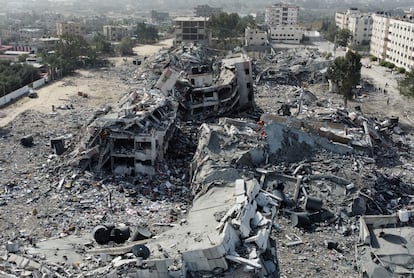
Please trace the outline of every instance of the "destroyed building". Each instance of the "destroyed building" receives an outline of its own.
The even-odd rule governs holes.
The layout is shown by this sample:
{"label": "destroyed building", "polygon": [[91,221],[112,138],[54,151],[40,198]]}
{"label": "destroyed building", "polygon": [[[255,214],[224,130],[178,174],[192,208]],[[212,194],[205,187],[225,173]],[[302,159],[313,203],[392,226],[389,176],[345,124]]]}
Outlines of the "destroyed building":
{"label": "destroyed building", "polygon": [[159,90],[143,91],[145,90],[135,90],[126,95],[119,103],[119,107],[98,118],[91,124],[87,128],[87,137],[85,140],[85,145],[78,151],[77,158],[83,164],[91,169],[99,172],[107,168],[116,175],[130,175],[134,176],[138,173],[152,175],[157,161],[162,160],[171,138],[174,132],[177,107],[175,102],[163,96]]}
{"label": "destroyed building", "polygon": [[[331,101],[332,95],[316,94],[312,88],[299,87],[298,81],[323,82],[319,74],[309,74],[309,66],[318,58],[314,52],[308,52],[308,59],[289,53],[274,53],[255,63],[259,69],[256,73],[248,56],[239,53],[220,60],[215,53],[194,46],[179,48],[148,58],[129,83],[140,88],[132,90],[114,106],[97,111],[85,128],[81,146],[75,150],[75,161],[82,167],[71,168],[64,162],[66,153],[45,157],[49,161],[41,166],[34,164],[25,177],[4,185],[7,191],[1,196],[2,205],[12,207],[15,198],[23,198],[23,209],[14,211],[21,217],[12,220],[39,224],[45,235],[40,238],[20,230],[12,236],[3,236],[5,249],[0,258],[0,275],[45,277],[55,273],[61,277],[289,277],[353,277],[358,275],[356,267],[368,277],[400,275],[410,277],[412,270],[410,247],[412,212],[404,210],[412,204],[412,141],[399,125],[398,118],[371,116],[356,109],[345,109]],[[57,144],[57,134],[46,133],[42,141],[34,134],[30,146],[42,154]],[[250,113],[243,113],[244,108],[257,105],[260,109],[253,121]],[[29,190],[23,185],[36,180],[43,190]],[[19,151],[21,140],[16,148],[8,130],[3,140]],[[39,119],[60,124],[64,116],[44,118]],[[71,151],[76,137],[67,137],[66,147]],[[384,165],[398,169],[386,178]],[[34,116],[29,114],[22,118],[24,128]],[[256,75],[255,94],[250,96],[252,80]],[[42,209],[42,202],[52,202],[54,207]],[[196,150],[188,148],[187,142],[198,143]],[[172,147],[176,156],[168,157],[167,149]],[[106,233],[106,240],[100,241],[101,231]],[[236,116],[241,118],[218,118],[222,115]],[[282,73],[282,79],[271,79]],[[206,123],[199,125],[199,121],[207,118]],[[185,156],[188,166],[180,159]],[[31,154],[25,146],[25,154]]]}
{"label": "destroyed building", "polygon": [[118,103],[118,107],[102,116],[98,115],[97,119],[87,128],[88,137],[84,145],[80,150],[78,158],[84,167],[100,172],[105,169],[117,175],[134,176],[138,174],[144,174],[153,175],[157,161],[162,161],[174,131],[176,118],[178,112],[182,117],[194,120],[220,116],[232,112],[253,107],[253,101],[252,68],[250,59],[246,55],[240,54],[229,56],[220,61],[220,68],[215,63],[215,71],[213,67],[213,62],[206,58],[206,53],[201,48],[191,49],[183,48],[181,55],[167,55],[167,60],[174,65],[164,69],[154,86],[148,92],[146,88],[137,89],[128,94]]}

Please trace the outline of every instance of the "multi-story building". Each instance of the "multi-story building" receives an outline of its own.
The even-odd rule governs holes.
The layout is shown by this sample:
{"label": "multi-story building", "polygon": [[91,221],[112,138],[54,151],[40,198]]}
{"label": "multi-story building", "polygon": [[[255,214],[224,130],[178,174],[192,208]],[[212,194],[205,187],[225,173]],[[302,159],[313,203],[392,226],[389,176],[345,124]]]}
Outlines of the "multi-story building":
{"label": "multi-story building", "polygon": [[213,15],[214,15],[218,14],[222,12],[222,8],[219,8],[211,7],[208,5],[198,5],[198,6],[194,8],[194,10],[195,16],[200,17],[210,17]]}
{"label": "multi-story building", "polygon": [[168,12],[160,12],[153,10],[151,12],[151,16],[150,20],[151,24],[159,24],[163,23],[170,22],[170,17]]}
{"label": "multi-story building", "polygon": [[371,38],[370,45],[370,54],[382,60],[386,59],[386,55],[388,44],[388,34],[390,19],[387,15],[383,13],[373,14],[372,16],[373,22]]}
{"label": "multi-story building", "polygon": [[59,22],[56,24],[57,34],[60,38],[60,36],[69,34],[72,35],[81,35],[81,27],[80,23],[71,21],[67,21],[69,22]]}
{"label": "multi-story building", "polygon": [[396,18],[392,18],[385,13],[381,13],[373,15],[373,34],[371,40],[371,45],[370,54],[393,63],[398,67],[403,67],[409,71],[414,70],[414,18],[409,12],[403,17],[398,19]]}
{"label": "multi-story building", "polygon": [[273,41],[283,43],[290,43],[299,44],[303,38],[305,30],[304,28],[297,25],[278,25],[280,26],[275,26],[270,28],[270,39]]}
{"label": "multi-story building", "polygon": [[269,44],[268,37],[268,33],[266,29],[260,28],[253,28],[247,27],[245,30],[245,46],[264,46]]}
{"label": "multi-story building", "polygon": [[344,12],[336,12],[335,17],[335,22],[337,27],[341,29],[345,29],[348,28],[349,17],[352,15],[356,15],[360,14],[360,11],[356,8],[351,8]]}
{"label": "multi-story building", "polygon": [[23,29],[19,29],[19,35],[20,41],[24,41],[26,42],[30,41],[35,38],[40,38],[44,35],[44,31],[42,29],[38,28],[21,28]]}
{"label": "multi-story building", "polygon": [[353,45],[369,44],[371,38],[373,22],[372,15],[368,13],[361,13],[357,8],[351,8],[345,13],[341,13],[337,12],[335,18],[336,26],[341,29],[346,29],[350,30],[352,36],[350,40],[350,44]]}
{"label": "multi-story building", "polygon": [[299,8],[300,7],[295,5],[289,4],[285,4],[279,3],[266,8],[265,15],[265,22],[268,26],[273,27],[271,26],[286,25],[294,25],[298,24]]}
{"label": "multi-story building", "polygon": [[208,18],[204,17],[179,17],[175,19],[175,45],[183,43],[197,43],[201,44],[206,45],[208,44],[209,40],[208,34],[206,30],[207,26]]}
{"label": "multi-story building", "polygon": [[403,18],[402,20],[390,19],[389,30],[388,45],[386,53],[387,60],[393,63],[399,67],[403,67],[409,70],[414,70],[414,21],[407,18]]}
{"label": "multi-story building", "polygon": [[119,41],[123,39],[124,38],[129,36],[129,29],[123,26],[119,26],[105,25],[103,27],[103,34],[107,40],[114,41]]}

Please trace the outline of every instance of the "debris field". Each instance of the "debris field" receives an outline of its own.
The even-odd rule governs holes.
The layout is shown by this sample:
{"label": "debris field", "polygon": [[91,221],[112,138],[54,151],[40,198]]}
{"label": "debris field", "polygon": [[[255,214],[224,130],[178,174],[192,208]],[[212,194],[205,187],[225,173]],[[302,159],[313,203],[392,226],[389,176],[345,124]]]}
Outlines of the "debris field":
{"label": "debris field", "polygon": [[[192,45],[161,51],[143,61],[110,68],[106,77],[128,85],[129,90],[118,94],[118,101],[98,108],[87,105],[88,92],[74,93],[63,106],[52,107],[50,114],[28,110],[0,129],[0,190],[1,222],[0,277],[362,277],[410,277],[414,273],[410,251],[413,217],[411,209],[414,195],[413,140],[410,127],[402,124],[398,116],[386,117],[378,111],[363,111],[358,98],[344,107],[340,96],[329,92],[325,72],[330,60],[314,49],[301,48],[263,54],[258,60],[238,49],[222,57],[218,51]],[[378,94],[369,79],[361,82],[365,103]]]}

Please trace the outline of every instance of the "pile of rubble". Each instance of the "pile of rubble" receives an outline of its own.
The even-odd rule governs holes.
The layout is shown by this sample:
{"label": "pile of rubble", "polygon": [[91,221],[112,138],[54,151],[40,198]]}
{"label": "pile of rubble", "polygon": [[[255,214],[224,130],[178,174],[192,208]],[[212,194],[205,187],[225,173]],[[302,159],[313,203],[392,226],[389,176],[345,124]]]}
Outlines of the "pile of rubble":
{"label": "pile of rubble", "polygon": [[[13,124],[0,130],[2,155],[0,181],[4,188],[1,194],[1,205],[17,210],[15,221],[22,225],[8,222],[8,231],[1,236],[0,274],[9,277],[73,276],[96,277],[310,277],[357,276],[356,268],[370,277],[411,274],[410,254],[401,255],[409,244],[412,222],[411,207],[413,194],[412,137],[400,127],[398,119],[369,115],[358,109],[346,109],[335,104],[330,98],[299,85],[324,82],[323,71],[329,61],[313,50],[274,53],[253,64],[245,53],[236,53],[219,60],[216,52],[190,45],[149,57],[136,71],[130,71],[126,82],[137,85],[114,106],[88,112],[75,108],[52,114],[45,118],[33,112],[24,113]],[[40,130],[27,135],[24,130]],[[24,204],[31,208],[24,212]]]}

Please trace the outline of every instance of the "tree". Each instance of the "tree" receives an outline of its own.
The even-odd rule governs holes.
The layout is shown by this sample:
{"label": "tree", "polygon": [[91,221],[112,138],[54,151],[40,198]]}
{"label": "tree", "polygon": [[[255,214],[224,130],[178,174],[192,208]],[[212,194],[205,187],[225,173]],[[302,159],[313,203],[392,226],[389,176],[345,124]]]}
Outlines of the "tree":
{"label": "tree", "polygon": [[[229,14],[224,12],[216,15],[212,15],[208,23],[208,25],[213,37],[215,37],[219,40],[223,40],[227,38],[232,38],[237,37],[243,33],[246,25],[242,24],[239,16],[237,13],[233,13]],[[246,23],[247,25],[247,20]]]}
{"label": "tree", "polygon": [[155,42],[159,40],[158,29],[153,25],[149,25],[142,22],[141,22],[137,24],[136,33],[137,37],[139,42],[144,43],[151,43]]}
{"label": "tree", "polygon": [[133,53],[133,47],[134,45],[131,39],[129,38],[123,38],[121,42],[117,46],[117,50],[121,56],[128,55],[132,55]]}
{"label": "tree", "polygon": [[399,82],[400,95],[401,94],[410,97],[414,97],[414,71],[412,71],[407,73],[404,79]]}
{"label": "tree", "polygon": [[333,42],[335,41],[335,38],[338,32],[338,28],[335,23],[335,19],[333,18],[329,18],[331,19],[326,19],[322,21],[322,25],[320,29],[320,30],[328,41]]}
{"label": "tree", "polygon": [[91,51],[90,50],[90,46],[82,36],[68,34],[63,36],[57,45],[56,50],[56,57],[60,65],[59,65],[62,71],[62,74],[72,73],[76,68],[83,65],[82,60],[79,58],[90,55]]}
{"label": "tree", "polygon": [[348,41],[351,37],[352,35],[350,30],[346,29],[340,29],[337,33],[336,41],[339,46],[346,47],[348,45]]}
{"label": "tree", "polygon": [[355,86],[359,84],[361,76],[361,57],[359,54],[349,50],[345,56],[337,57],[333,62],[328,68],[327,75],[328,79],[336,85],[339,89],[339,93],[343,95],[344,99],[345,105],[346,106],[348,100],[352,99],[353,95],[352,90]]}
{"label": "tree", "polygon": [[109,54],[113,53],[114,51],[114,50],[110,42],[106,40],[105,36],[101,33],[97,32],[99,33],[96,33],[93,39],[93,42],[95,46],[96,51],[100,53]]}

